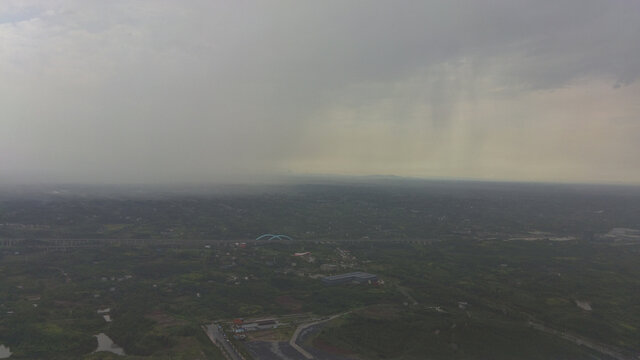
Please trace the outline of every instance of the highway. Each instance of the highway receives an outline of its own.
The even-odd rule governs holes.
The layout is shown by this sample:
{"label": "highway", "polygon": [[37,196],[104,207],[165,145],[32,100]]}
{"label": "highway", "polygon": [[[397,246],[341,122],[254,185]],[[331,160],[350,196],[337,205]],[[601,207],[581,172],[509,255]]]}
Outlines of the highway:
{"label": "highway", "polygon": [[224,333],[220,330],[216,324],[212,324],[204,326],[207,335],[214,344],[223,350],[223,354],[226,355],[227,359],[234,360],[245,360],[243,356],[239,354],[231,344],[225,337]]}

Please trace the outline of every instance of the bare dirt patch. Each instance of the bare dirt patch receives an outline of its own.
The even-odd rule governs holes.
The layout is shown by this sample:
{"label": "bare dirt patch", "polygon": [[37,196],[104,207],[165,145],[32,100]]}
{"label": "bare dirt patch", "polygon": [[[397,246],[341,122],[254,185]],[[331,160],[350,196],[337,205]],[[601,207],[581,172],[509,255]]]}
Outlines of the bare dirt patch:
{"label": "bare dirt patch", "polygon": [[303,305],[301,301],[294,298],[288,295],[284,295],[286,296],[280,296],[276,298],[276,302],[281,306],[286,309],[293,312],[296,312],[301,310]]}

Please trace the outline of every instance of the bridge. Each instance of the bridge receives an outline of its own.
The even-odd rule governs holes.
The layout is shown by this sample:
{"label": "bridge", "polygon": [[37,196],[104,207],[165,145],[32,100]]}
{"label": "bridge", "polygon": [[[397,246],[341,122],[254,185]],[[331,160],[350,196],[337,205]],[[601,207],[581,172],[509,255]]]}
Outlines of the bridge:
{"label": "bridge", "polygon": [[280,234],[264,234],[262,235],[261,235],[255,239],[257,241],[266,239],[267,241],[276,240],[288,240],[292,241],[294,240],[290,237],[286,235]]}

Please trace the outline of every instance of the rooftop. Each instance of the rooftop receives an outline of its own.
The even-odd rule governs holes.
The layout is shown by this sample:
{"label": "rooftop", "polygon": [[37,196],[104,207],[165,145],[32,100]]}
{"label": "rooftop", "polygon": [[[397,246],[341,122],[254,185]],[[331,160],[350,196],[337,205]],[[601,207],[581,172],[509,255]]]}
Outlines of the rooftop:
{"label": "rooftop", "polygon": [[376,276],[376,275],[364,272],[351,272],[353,273],[348,273],[330,276],[324,278],[323,280],[330,281],[342,280],[353,279],[359,279],[366,280],[377,277]]}

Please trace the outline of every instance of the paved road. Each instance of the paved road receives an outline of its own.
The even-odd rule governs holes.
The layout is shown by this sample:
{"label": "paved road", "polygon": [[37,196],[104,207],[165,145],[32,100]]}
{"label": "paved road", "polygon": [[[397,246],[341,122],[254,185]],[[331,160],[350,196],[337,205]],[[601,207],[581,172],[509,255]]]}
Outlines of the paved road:
{"label": "paved road", "polygon": [[246,348],[250,351],[254,359],[261,360],[306,360],[306,358],[300,354],[297,350],[291,347],[288,342],[254,341],[245,343]]}
{"label": "paved road", "polygon": [[216,346],[221,347],[228,357],[226,358],[233,360],[245,360],[235,349],[226,338],[223,332],[215,324],[211,324],[205,326],[206,333],[210,339]]}
{"label": "paved road", "polygon": [[347,313],[341,313],[332,316],[326,319],[321,320],[310,323],[300,325],[295,331],[289,342],[290,346],[297,350],[301,354],[307,359],[314,359],[314,356],[297,344],[297,341],[302,331],[308,328],[321,323],[327,322]]}

